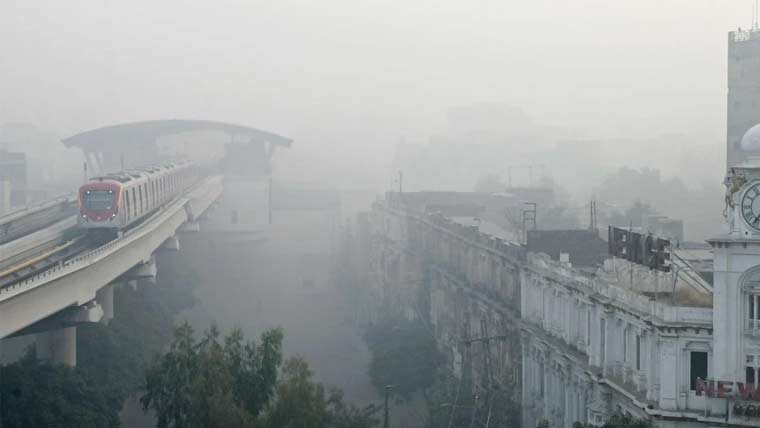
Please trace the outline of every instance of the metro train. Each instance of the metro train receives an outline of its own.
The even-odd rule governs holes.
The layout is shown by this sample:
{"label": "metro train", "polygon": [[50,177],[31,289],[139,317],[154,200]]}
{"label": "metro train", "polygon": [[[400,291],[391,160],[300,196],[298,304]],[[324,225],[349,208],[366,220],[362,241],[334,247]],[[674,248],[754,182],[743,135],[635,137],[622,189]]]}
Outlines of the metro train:
{"label": "metro train", "polygon": [[148,167],[125,171],[93,178],[79,188],[79,207],[78,226],[92,233],[104,233],[115,236],[118,232],[133,226],[182,193],[199,179],[197,167],[192,161],[153,167]]}

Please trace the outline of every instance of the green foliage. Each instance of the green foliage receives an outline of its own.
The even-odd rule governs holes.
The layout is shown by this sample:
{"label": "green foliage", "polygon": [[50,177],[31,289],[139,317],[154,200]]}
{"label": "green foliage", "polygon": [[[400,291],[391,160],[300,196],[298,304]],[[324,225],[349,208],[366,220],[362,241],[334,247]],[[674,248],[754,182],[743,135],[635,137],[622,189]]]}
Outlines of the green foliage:
{"label": "green foliage", "polygon": [[445,427],[449,426],[450,421],[452,426],[457,427],[469,426],[471,411],[468,405],[470,402],[469,398],[462,392],[460,382],[448,368],[442,366],[436,371],[433,384],[425,392],[425,397],[427,402],[429,419],[427,425],[429,428]]}
{"label": "green foliage", "polygon": [[[653,426],[649,420],[632,417],[634,416],[619,414],[615,414],[610,417],[602,427],[603,428],[650,428]],[[572,428],[592,428],[592,425],[575,421]],[[544,428],[548,428],[548,421],[547,424]]]}
{"label": "green foliage", "polygon": [[313,374],[304,360],[299,358],[290,358],[285,364],[282,371],[283,380],[277,387],[277,398],[266,418],[268,427],[311,428],[319,428],[326,415],[326,402],[324,389],[322,385],[312,381]]}
{"label": "green foliage", "polygon": [[374,385],[378,391],[382,392],[386,385],[394,385],[394,392],[407,399],[415,392],[429,387],[434,383],[436,369],[444,363],[444,357],[438,350],[434,337],[424,324],[418,321],[396,320],[389,320],[368,327],[365,337],[372,356],[369,369],[369,374]]}
{"label": "green foliage", "polygon": [[2,427],[33,427],[37,426],[64,427],[118,427],[119,414],[126,399],[142,388],[144,381],[144,369],[154,354],[164,351],[172,336],[174,317],[195,302],[188,285],[193,284],[192,270],[166,262],[162,271],[164,275],[155,286],[142,287],[135,290],[128,286],[114,289],[114,299],[117,304],[114,318],[108,326],[98,323],[81,324],[77,328],[77,367],[70,368],[37,362],[33,352],[22,360],[2,368],[1,401],[6,411],[0,412]]}
{"label": "green foliage", "polygon": [[269,428],[372,428],[378,424],[378,420],[373,417],[378,408],[371,406],[361,409],[345,403],[342,391],[332,388],[327,395],[323,386],[313,380],[313,373],[309,368],[307,362],[300,358],[291,358],[285,362],[282,372],[282,379],[277,386],[276,398],[264,416],[263,426]]}
{"label": "green foliage", "polygon": [[377,425],[373,407],[362,409],[345,404],[341,390],[332,390],[327,394],[322,385],[314,381],[312,371],[303,359],[293,358],[282,364],[282,332],[276,329],[263,332],[259,344],[245,341],[240,330],[235,329],[221,341],[218,331],[212,327],[200,340],[196,340],[189,325],[183,324],[177,328],[169,351],[154,361],[146,375],[146,394],[140,399],[145,409],[151,409],[157,416],[157,428],[246,428],[250,427],[279,428],[371,428]]}
{"label": "green foliage", "polygon": [[542,419],[537,423],[536,428],[549,428],[550,426],[549,421],[545,419]]}
{"label": "green foliage", "polygon": [[120,397],[114,390],[91,381],[83,372],[69,367],[38,362],[35,353],[31,352],[16,363],[0,368],[0,378],[4,381],[0,383],[2,426],[6,428],[17,428],[38,427],[61,428],[79,427],[84,428],[119,427],[118,411],[121,407]]}
{"label": "green foliage", "polygon": [[[108,326],[99,323],[81,324],[77,330],[77,369],[86,372],[95,382],[115,388],[122,397],[122,401],[142,387],[145,366],[156,353],[162,352],[172,336],[174,317],[182,310],[192,304],[187,291],[162,285],[155,287],[143,287],[136,290],[129,287],[121,287],[114,290],[114,298],[118,305],[114,318]],[[180,305],[175,302],[185,302]]]}
{"label": "green foliage", "polygon": [[616,415],[611,416],[607,422],[603,426],[603,428],[650,428],[652,425],[648,420],[636,418],[629,415],[614,414]]}
{"label": "green foliage", "polygon": [[264,333],[258,346],[252,342],[243,342],[242,333],[236,329],[220,342],[218,329],[212,327],[200,340],[195,340],[191,327],[186,323],[176,328],[169,352],[155,360],[146,372],[146,393],[140,398],[145,410],[152,409],[156,415],[158,428],[229,427],[250,427],[253,420],[273,395],[277,379],[277,370],[281,362],[282,331],[271,330]]}
{"label": "green foliage", "polygon": [[344,402],[344,398],[342,390],[335,388],[331,388],[328,393],[327,404],[327,410],[322,427],[327,428],[371,428],[378,425],[379,421],[375,416],[381,408],[375,405],[370,405],[360,408],[353,405],[348,405]]}

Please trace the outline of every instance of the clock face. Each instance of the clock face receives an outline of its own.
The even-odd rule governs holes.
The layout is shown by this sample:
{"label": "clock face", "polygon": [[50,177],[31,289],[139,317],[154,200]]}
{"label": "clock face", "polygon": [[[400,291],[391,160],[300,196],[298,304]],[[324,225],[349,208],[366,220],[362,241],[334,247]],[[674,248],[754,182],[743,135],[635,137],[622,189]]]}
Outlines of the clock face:
{"label": "clock face", "polygon": [[760,231],[760,183],[756,183],[749,188],[743,195],[741,202],[741,208],[742,216],[749,226],[759,231]]}

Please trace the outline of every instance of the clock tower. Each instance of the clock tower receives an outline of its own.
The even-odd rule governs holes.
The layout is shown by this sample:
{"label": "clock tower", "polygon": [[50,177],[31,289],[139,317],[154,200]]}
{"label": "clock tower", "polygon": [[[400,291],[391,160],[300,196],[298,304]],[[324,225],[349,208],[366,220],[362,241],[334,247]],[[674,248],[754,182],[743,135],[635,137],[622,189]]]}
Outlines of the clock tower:
{"label": "clock tower", "polygon": [[[714,253],[713,336],[713,357],[709,377],[716,380],[738,382],[760,386],[760,158],[748,158],[730,169],[725,181],[726,189],[724,214],[727,226],[721,235],[709,240]],[[742,143],[757,140],[760,135],[760,127],[754,127],[742,138]]]}

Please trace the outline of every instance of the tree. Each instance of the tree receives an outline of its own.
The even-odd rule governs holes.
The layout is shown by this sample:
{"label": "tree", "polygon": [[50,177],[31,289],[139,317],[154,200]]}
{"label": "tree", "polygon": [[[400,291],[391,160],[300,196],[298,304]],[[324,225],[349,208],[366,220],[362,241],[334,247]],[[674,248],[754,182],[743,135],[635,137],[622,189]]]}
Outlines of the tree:
{"label": "tree", "polygon": [[398,320],[390,320],[381,322],[369,327],[365,336],[372,356],[369,368],[369,374],[373,383],[377,390],[382,392],[386,385],[394,385],[394,392],[406,399],[410,398],[411,394],[429,387],[434,383],[436,370],[444,363],[444,357],[439,351],[434,337],[424,324],[418,321]]}
{"label": "tree", "polygon": [[611,416],[607,422],[603,426],[603,428],[650,428],[652,425],[650,421],[644,419],[636,418],[630,415],[615,414]]}
{"label": "tree", "polygon": [[146,392],[141,399],[144,410],[152,409],[157,417],[157,428],[204,428],[213,427],[236,428],[249,427],[272,396],[277,380],[277,371],[281,363],[282,332],[278,329],[266,331],[261,337],[261,342],[258,346],[252,342],[243,343],[243,335],[237,328],[220,343],[218,330],[213,326],[201,340],[195,340],[191,326],[186,323],[177,328],[169,352],[156,359],[146,372]]}
{"label": "tree", "polygon": [[[630,415],[614,414],[606,421],[602,428],[651,428],[652,424],[649,420],[637,418]],[[572,428],[592,428],[592,425],[585,423],[575,422]],[[545,427],[537,427],[540,428],[548,428],[548,421]]]}
{"label": "tree", "polygon": [[332,388],[327,395],[323,385],[313,381],[313,373],[304,359],[295,357],[288,359],[283,366],[282,378],[276,389],[276,397],[266,414],[264,418],[264,426],[270,428],[370,428],[376,426],[378,422],[373,416],[377,409],[374,405],[362,409],[345,403],[342,391]]}
{"label": "tree", "polygon": [[319,428],[326,415],[326,402],[324,389],[322,385],[311,381],[313,374],[304,360],[300,358],[292,358],[286,361],[282,371],[283,381],[277,385],[277,397],[266,418],[268,427],[293,428]]}
{"label": "tree", "polygon": [[362,408],[352,405],[348,405],[344,402],[344,398],[342,390],[335,388],[331,388],[328,394],[326,415],[322,426],[325,428],[371,428],[379,425],[379,420],[374,416],[380,411],[380,407],[372,404]]}
{"label": "tree", "polygon": [[32,351],[17,362],[0,368],[0,405],[1,425],[6,428],[44,427],[57,428],[81,427],[88,428],[109,427],[114,428],[119,426],[119,413],[121,402],[113,389],[89,381],[81,371],[62,365],[53,365],[36,360],[36,354]]}

